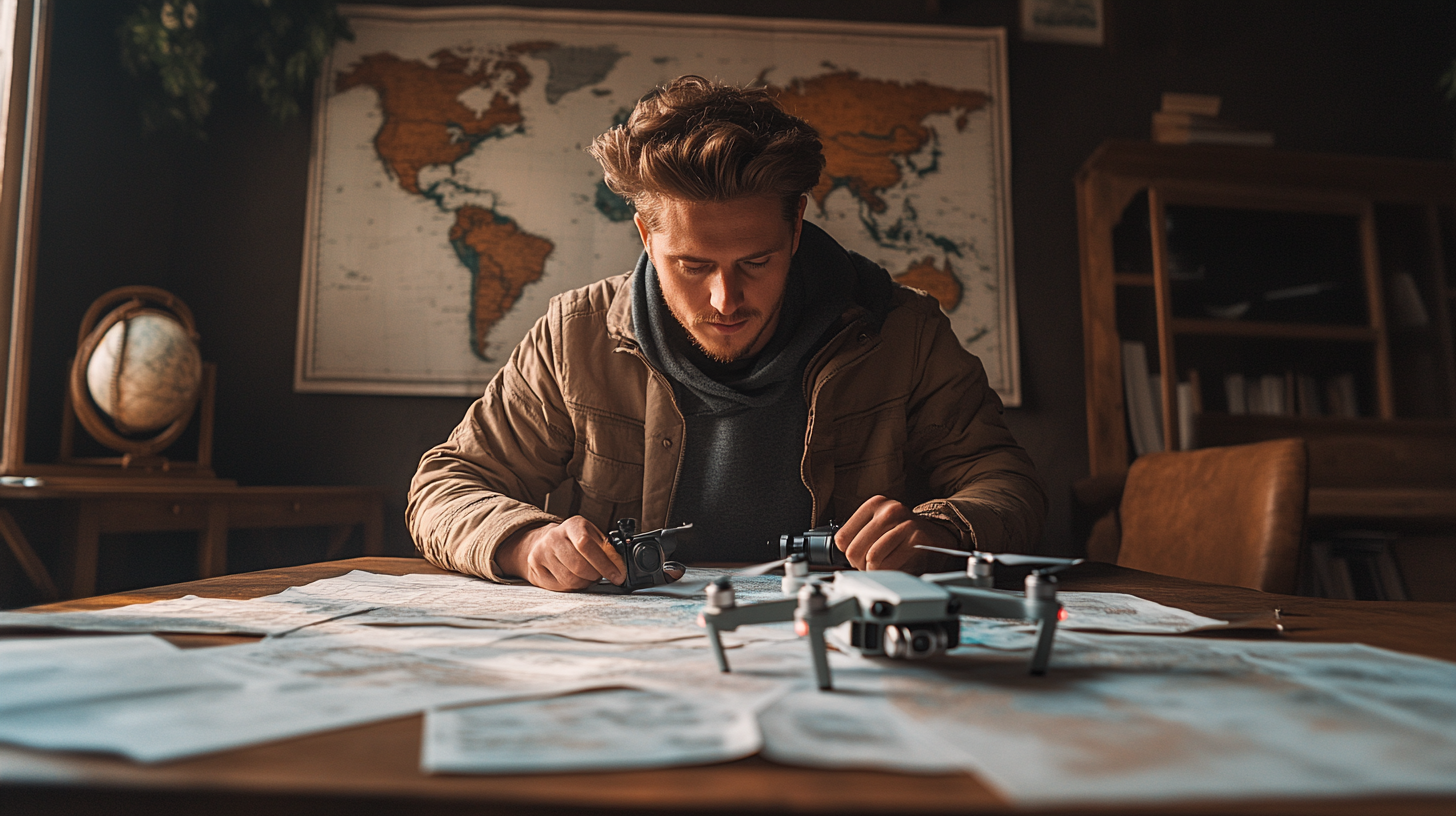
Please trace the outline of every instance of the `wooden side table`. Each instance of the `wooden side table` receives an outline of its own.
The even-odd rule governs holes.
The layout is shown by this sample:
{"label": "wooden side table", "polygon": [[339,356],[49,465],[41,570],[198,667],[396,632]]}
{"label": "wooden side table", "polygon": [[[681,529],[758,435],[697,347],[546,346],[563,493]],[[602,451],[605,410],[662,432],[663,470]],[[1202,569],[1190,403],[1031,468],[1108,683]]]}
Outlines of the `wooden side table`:
{"label": "wooden side table", "polygon": [[179,479],[177,484],[93,484],[44,484],[34,487],[0,485],[0,533],[34,585],[49,600],[60,598],[59,589],[5,505],[28,501],[62,502],[73,509],[74,524],[64,537],[72,551],[74,567],[69,582],[69,597],[84,597],[94,594],[102,534],[171,531],[197,531],[199,577],[213,577],[226,573],[228,530],[250,528],[329,527],[328,559],[337,559],[355,528],[361,528],[365,555],[383,554],[383,487],[240,487],[227,481],[209,480],[191,484]]}

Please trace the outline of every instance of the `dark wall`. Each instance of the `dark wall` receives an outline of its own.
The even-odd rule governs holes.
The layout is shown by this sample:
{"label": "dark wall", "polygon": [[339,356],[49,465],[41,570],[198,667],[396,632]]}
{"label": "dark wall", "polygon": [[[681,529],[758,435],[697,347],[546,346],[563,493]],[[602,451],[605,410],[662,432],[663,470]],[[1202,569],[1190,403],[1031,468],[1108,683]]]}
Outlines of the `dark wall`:
{"label": "dark wall", "polygon": [[[245,484],[374,484],[389,488],[387,539],[391,553],[413,552],[402,522],[404,492],[420,453],[449,433],[470,400],[295,394],[292,381],[307,179],[310,118],[279,128],[249,98],[226,90],[218,99],[206,142],[141,137],[130,83],[118,64],[115,28],[131,3],[124,0],[57,0],[56,7],[41,220],[29,449],[32,461],[53,459],[59,424],[61,386],[81,314],[93,298],[115,285],[148,283],[172,290],[193,307],[203,335],[203,356],[220,367],[215,465],[219,473]],[[1435,88],[1437,78],[1456,53],[1456,2],[1266,2],[1262,0],[1108,0],[1109,44],[1103,48],[1020,42],[1014,0],[942,0],[938,3],[855,0],[698,0],[695,12],[1004,27],[1009,30],[1014,252],[1025,402],[1008,420],[1045,475],[1053,504],[1043,549],[1056,554],[1077,551],[1069,520],[1070,483],[1087,473],[1077,241],[1072,178],[1079,165],[1105,138],[1145,138],[1161,92],[1171,90],[1219,94],[1227,118],[1274,132],[1282,149],[1450,159],[1454,116]],[[516,2],[522,6],[682,11],[682,2]]]}

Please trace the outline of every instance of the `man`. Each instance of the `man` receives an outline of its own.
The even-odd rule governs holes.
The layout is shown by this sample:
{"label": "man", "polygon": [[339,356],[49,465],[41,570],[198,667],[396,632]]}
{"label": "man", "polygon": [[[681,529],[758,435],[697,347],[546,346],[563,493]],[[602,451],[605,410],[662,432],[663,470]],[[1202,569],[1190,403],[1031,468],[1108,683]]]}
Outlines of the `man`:
{"label": "man", "polygon": [[[412,484],[406,517],[424,557],[445,569],[564,591],[625,578],[624,566],[602,533],[622,517],[637,517],[643,530],[692,522],[695,535],[675,556],[684,561],[765,561],[777,556],[777,538],[835,520],[842,524],[835,541],[856,568],[920,571],[948,564],[917,545],[1026,552],[1037,540],[1046,503],[1032,464],[1006,428],[980,362],[963,350],[933,298],[894,284],[883,269],[844,248],[802,216],[824,165],[819,137],[807,123],[783,111],[765,89],[736,89],[688,75],[643,98],[626,124],[600,135],[590,148],[612,190],[633,203],[644,250],[633,272],[557,296],[447,441],[425,454]],[[545,497],[569,479],[575,482],[566,518],[542,511]]]}

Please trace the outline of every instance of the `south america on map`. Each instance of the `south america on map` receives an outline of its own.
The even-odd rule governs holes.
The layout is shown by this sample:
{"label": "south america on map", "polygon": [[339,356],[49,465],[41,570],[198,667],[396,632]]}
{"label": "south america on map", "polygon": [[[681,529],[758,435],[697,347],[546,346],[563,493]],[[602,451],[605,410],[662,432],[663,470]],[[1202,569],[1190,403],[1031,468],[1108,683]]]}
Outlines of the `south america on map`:
{"label": "south america on map", "polygon": [[[897,280],[935,296],[966,346],[982,358],[993,386],[1010,393],[1006,279],[1004,173],[999,42],[874,39],[877,46],[846,33],[786,35],[756,28],[693,28],[674,36],[660,23],[691,19],[652,15],[653,26],[592,25],[544,12],[484,8],[453,21],[434,14],[354,18],[356,41],[337,48],[321,89],[310,207],[310,256],[305,259],[297,384],[300,390],[477,395],[555,294],[631,268],[641,250],[629,205],[608,190],[585,148],[596,135],[625,120],[638,97],[686,72],[768,88],[785,108],[814,125],[822,138],[827,166],[806,214],[846,246],[883,265]],[[906,71],[902,50],[910,48],[925,67]]]}

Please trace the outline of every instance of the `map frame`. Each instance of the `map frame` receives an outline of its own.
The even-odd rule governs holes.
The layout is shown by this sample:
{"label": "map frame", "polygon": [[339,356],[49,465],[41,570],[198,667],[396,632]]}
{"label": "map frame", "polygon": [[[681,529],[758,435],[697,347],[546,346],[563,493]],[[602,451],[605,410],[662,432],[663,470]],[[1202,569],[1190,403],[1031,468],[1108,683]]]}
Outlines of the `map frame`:
{"label": "map frame", "polygon": [[[983,350],[974,350],[986,363],[991,385],[1006,406],[1017,407],[1022,403],[1010,202],[1010,141],[1006,36],[1005,28],[991,28],[642,12],[545,9],[495,6],[411,8],[343,5],[339,8],[350,20],[399,24],[461,21],[476,24],[496,20],[524,23],[645,27],[661,29],[663,40],[682,42],[687,31],[710,37],[726,32],[748,32],[764,35],[824,35],[879,42],[888,37],[914,42],[918,40],[958,41],[989,50],[989,75],[985,90],[990,148],[986,161],[994,190],[992,197],[992,247],[977,249],[978,257],[987,258],[994,281],[994,321],[980,332],[993,335],[994,360]],[[332,55],[324,65],[316,88],[295,361],[294,391],[302,393],[319,393],[478,397],[503,360],[488,374],[470,378],[362,375],[357,372],[331,370],[319,364],[317,351],[327,326],[319,318],[319,248],[327,239],[320,231],[324,144],[328,134],[329,98],[337,70]],[[912,65],[917,53],[907,47],[907,59]]]}

